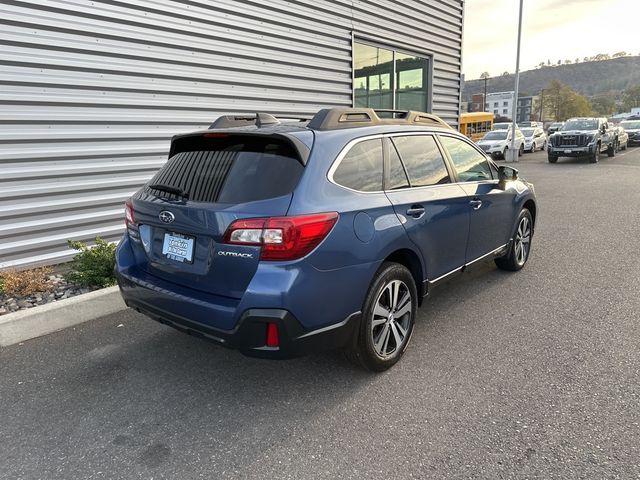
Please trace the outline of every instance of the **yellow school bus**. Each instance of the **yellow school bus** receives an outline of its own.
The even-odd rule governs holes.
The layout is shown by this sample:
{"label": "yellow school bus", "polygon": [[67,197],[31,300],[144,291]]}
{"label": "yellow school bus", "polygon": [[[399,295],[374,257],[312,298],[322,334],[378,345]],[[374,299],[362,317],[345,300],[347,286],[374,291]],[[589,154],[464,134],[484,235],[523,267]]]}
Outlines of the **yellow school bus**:
{"label": "yellow school bus", "polygon": [[492,130],[493,126],[493,113],[483,112],[471,112],[460,114],[459,131],[475,142],[479,140],[488,132]]}

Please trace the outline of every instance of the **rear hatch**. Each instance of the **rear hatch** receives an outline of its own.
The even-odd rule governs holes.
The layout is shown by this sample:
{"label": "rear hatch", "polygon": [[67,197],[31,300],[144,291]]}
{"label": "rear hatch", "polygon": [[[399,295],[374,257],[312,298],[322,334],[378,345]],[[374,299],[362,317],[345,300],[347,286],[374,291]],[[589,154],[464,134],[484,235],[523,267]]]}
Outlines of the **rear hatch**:
{"label": "rear hatch", "polygon": [[240,298],[254,275],[260,260],[260,246],[230,245],[222,243],[225,232],[230,223],[237,219],[279,216],[285,215],[291,202],[292,193],[304,170],[304,152],[300,152],[300,144],[282,135],[216,133],[212,132],[178,138],[173,142],[168,162],[131,200],[134,222],[128,230],[139,267],[148,273],[167,281],[205,292],[232,298]]}

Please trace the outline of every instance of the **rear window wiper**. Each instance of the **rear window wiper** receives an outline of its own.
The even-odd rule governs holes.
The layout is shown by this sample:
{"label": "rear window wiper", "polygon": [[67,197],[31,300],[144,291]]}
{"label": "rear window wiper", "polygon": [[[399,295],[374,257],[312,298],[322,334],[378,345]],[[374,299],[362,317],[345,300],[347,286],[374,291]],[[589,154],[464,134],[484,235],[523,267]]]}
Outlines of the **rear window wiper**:
{"label": "rear window wiper", "polygon": [[186,198],[188,198],[189,194],[183,190],[179,188],[164,184],[156,183],[158,184],[154,184],[148,185],[148,188],[165,192]]}

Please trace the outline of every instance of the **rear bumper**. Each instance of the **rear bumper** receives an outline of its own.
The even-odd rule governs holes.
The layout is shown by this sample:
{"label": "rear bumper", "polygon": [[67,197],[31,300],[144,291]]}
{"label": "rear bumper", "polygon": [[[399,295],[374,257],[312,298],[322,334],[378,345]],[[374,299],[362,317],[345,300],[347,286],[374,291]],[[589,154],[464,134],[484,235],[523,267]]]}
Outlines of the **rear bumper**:
{"label": "rear bumper", "polygon": [[[315,330],[307,330],[291,313],[284,309],[266,308],[246,309],[232,330],[219,329],[198,321],[197,315],[183,316],[183,312],[193,312],[194,305],[186,298],[178,298],[170,292],[136,282],[135,279],[117,272],[118,282],[125,304],[153,319],[183,332],[209,340],[229,348],[236,349],[247,356],[276,359],[294,358],[316,352],[345,347],[359,327],[361,314],[356,311],[341,322]],[[279,338],[279,347],[266,347],[267,323],[274,323],[278,326]]]}

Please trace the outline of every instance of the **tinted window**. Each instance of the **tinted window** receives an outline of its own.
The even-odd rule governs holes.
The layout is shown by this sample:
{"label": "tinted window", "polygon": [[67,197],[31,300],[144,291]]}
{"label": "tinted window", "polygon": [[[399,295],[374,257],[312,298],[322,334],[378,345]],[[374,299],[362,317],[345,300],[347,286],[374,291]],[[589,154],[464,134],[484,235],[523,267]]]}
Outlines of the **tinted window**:
{"label": "tinted window", "polygon": [[390,141],[389,146],[389,176],[388,183],[385,189],[390,190],[399,189],[409,187],[409,182],[399,156],[393,144]]}
{"label": "tinted window", "polygon": [[450,181],[442,156],[433,137],[420,135],[418,136],[412,136],[394,137],[393,141],[407,170],[412,187],[433,185],[447,183]]}
{"label": "tinted window", "polygon": [[440,139],[450,155],[460,181],[474,181],[491,180],[492,176],[488,161],[485,156],[480,153],[472,146],[460,139],[446,136],[442,136]]}
{"label": "tinted window", "polygon": [[[288,143],[266,138],[232,136],[228,138],[216,139],[199,138],[192,141],[183,151],[172,156],[150,181],[147,185],[161,185],[184,192],[190,201],[201,202],[240,203],[267,199],[289,194],[295,187],[304,169],[292,147]],[[161,189],[153,189],[147,186],[147,192],[159,197],[171,198],[176,196]]]}
{"label": "tinted window", "polygon": [[373,191],[382,191],[383,166],[382,141],[381,139],[363,141],[356,144],[351,148],[342,160],[333,175],[333,180],[340,185],[355,190],[368,192]]}

